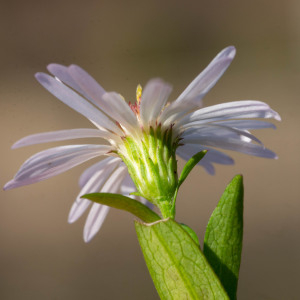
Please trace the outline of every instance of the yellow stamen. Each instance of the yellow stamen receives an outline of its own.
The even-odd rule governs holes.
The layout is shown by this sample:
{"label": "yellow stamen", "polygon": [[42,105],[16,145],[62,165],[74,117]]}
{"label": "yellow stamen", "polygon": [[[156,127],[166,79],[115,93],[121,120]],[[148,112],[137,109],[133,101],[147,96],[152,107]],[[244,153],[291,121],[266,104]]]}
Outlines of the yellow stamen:
{"label": "yellow stamen", "polygon": [[142,87],[139,83],[136,90],[136,99],[138,104],[140,104],[142,93]]}

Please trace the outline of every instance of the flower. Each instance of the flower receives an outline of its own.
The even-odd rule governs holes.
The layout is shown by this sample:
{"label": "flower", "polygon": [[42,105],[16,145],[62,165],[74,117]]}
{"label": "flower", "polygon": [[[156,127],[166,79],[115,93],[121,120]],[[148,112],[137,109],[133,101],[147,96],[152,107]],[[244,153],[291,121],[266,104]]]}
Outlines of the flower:
{"label": "flower", "polygon": [[[209,174],[214,174],[213,163],[224,164],[233,164],[233,158],[215,148],[241,152],[246,154],[268,158],[276,158],[275,154],[250,133],[250,129],[275,128],[274,124],[252,118],[273,118],[280,121],[280,116],[264,102],[250,100],[230,102],[202,108],[202,99],[215,84],[229,66],[235,55],[235,48],[231,46],[224,49],[213,60],[191,83],[173,103],[166,104],[172,89],[170,85],[159,79],[153,79],[148,82],[143,91],[139,85],[137,91],[137,101],[133,104],[125,102],[122,96],[114,92],[106,92],[91,76],[78,66],[72,65],[68,67],[56,64],[49,64],[48,69],[53,76],[43,73],[37,73],[36,78],[46,89],[60,100],[87,118],[95,125],[96,129],[73,129],[30,135],[14,143],[13,148],[48,142],[85,138],[100,138],[109,141],[109,146],[101,143],[96,144],[59,146],[38,153],[28,159],[21,167],[13,179],[6,184],[4,189],[10,189],[44,180],[63,172],[93,158],[104,155],[108,157],[93,165],[83,172],[79,179],[80,191],[71,209],[68,219],[70,223],[75,222],[87,209],[91,203],[88,199],[79,198],[84,194],[95,192],[121,193],[127,195],[137,190],[136,195],[140,196],[143,203],[151,202],[159,207],[164,215],[164,208],[174,196],[178,181],[176,154],[186,160],[199,151],[207,149],[208,153],[199,163]],[[89,242],[99,230],[109,210],[107,206],[93,203],[84,227],[84,241]]]}

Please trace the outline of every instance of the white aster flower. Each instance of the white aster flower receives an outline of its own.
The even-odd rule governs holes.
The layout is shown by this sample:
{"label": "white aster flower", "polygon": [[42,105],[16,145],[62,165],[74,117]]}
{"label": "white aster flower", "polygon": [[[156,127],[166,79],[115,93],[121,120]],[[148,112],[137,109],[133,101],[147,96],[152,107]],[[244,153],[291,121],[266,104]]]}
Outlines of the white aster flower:
{"label": "white aster flower", "polygon": [[[78,66],[72,65],[68,67],[56,64],[49,64],[48,69],[53,76],[43,73],[37,73],[36,78],[46,89],[60,100],[87,118],[95,125],[96,129],[73,129],[30,135],[14,143],[13,148],[42,143],[84,138],[99,138],[107,140],[110,145],[97,144],[71,145],[56,147],[37,153],[25,162],[12,180],[5,185],[4,189],[10,189],[37,182],[52,177],[95,157],[109,156],[85,170],[79,179],[80,191],[70,211],[69,222],[73,223],[84,213],[91,204],[90,200],[79,198],[84,194],[96,192],[120,193],[126,195],[136,191],[136,195],[142,196],[141,201],[145,203],[149,201],[161,208],[173,197],[178,183],[176,154],[186,160],[201,150],[209,150],[199,163],[209,174],[214,174],[213,163],[224,164],[233,164],[233,158],[217,149],[231,150],[251,155],[269,158],[276,158],[275,154],[264,146],[249,130],[276,127],[272,124],[254,118],[273,118],[280,121],[280,116],[264,102],[248,100],[231,102],[202,108],[202,99],[227,69],[235,55],[235,47],[228,47],[219,53],[207,67],[191,83],[173,103],[166,104],[172,89],[170,85],[159,79],[150,80],[142,91],[138,86],[137,93],[137,103],[128,105],[121,96],[114,92],[106,92],[91,76]],[[99,230],[109,210],[107,206],[93,203],[87,218],[84,229],[84,241],[89,242]]]}

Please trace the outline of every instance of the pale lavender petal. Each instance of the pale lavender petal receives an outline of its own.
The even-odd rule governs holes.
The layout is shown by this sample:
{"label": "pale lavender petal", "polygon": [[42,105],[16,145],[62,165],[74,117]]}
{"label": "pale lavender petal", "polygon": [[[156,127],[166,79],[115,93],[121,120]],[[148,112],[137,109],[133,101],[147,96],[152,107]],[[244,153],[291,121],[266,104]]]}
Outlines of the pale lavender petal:
{"label": "pale lavender petal", "polygon": [[186,138],[196,138],[194,139],[201,138],[210,137],[210,138],[214,137],[231,138],[235,138],[250,142],[253,141],[258,142],[256,143],[262,144],[262,142],[257,138],[250,133],[244,130],[240,130],[238,129],[225,126],[218,125],[214,123],[210,123],[210,124],[199,125],[197,126],[188,128],[181,136],[181,137]]}
{"label": "pale lavender petal", "polygon": [[72,64],[69,68],[69,72],[72,77],[76,82],[89,97],[108,115],[116,121],[123,125],[128,126],[132,128],[137,128],[138,124],[137,120],[133,112],[130,108],[128,104],[116,93],[106,93],[104,89],[98,84],[96,80],[80,67]]}
{"label": "pale lavender petal", "polygon": [[52,148],[38,153],[28,159],[21,167],[13,179],[5,185],[4,189],[9,189],[38,182],[44,180],[68,170],[88,160],[98,156],[106,154],[111,150],[111,146],[99,145],[70,145],[68,146],[64,146]]}
{"label": "pale lavender petal", "polygon": [[114,158],[109,158],[101,161],[102,165],[96,163],[97,170],[91,175],[89,179],[86,183],[81,190],[72,206],[69,214],[68,221],[70,223],[77,221],[90,205],[91,201],[87,199],[81,198],[84,194],[99,192],[99,191],[114,171],[119,165],[121,160],[117,160]]}
{"label": "pale lavender petal", "polygon": [[159,115],[163,109],[172,90],[172,87],[168,84],[159,79],[153,79],[148,82],[143,91],[141,99],[140,110],[140,116],[145,129],[149,126],[154,126]]}
{"label": "pale lavender petal", "polygon": [[124,195],[129,197],[133,195],[130,195],[130,194],[137,191],[135,186],[131,178],[129,173],[127,171],[127,173],[124,179],[120,188],[120,193]]}
{"label": "pale lavender petal", "polygon": [[224,153],[212,148],[205,146],[188,144],[184,144],[186,145],[181,146],[177,149],[176,154],[178,151],[182,154],[184,154],[187,159],[187,160],[197,153],[204,150],[208,150],[208,151],[202,160],[225,165],[230,165],[234,164],[234,160],[231,157]]}
{"label": "pale lavender petal", "polygon": [[65,66],[58,64],[49,64],[47,67],[48,71],[61,81],[72,88],[73,89],[95,104],[96,104],[92,98],[83,90],[81,88],[75,81],[72,77],[69,72],[69,68]]}
{"label": "pale lavender petal", "polygon": [[226,70],[235,56],[236,51],[234,47],[230,46],[221,51],[205,69],[195,78],[178,98],[170,105],[165,109],[161,116],[160,120],[162,123],[167,122],[167,126],[172,123],[180,117],[187,112],[191,111],[201,106],[202,103],[201,100],[206,94],[216,83]]}
{"label": "pale lavender petal", "polygon": [[111,165],[115,166],[121,162],[121,158],[117,157],[109,157],[107,158],[106,158],[86,169],[81,175],[79,179],[79,185],[82,189],[85,184],[86,184],[93,174],[100,170],[101,170],[104,168],[106,168]]}
{"label": "pale lavender petal", "polygon": [[12,147],[13,149],[30,145],[39,144],[49,142],[53,142],[73,139],[82,138],[93,138],[91,137],[99,138],[110,139],[116,136],[107,131],[102,130],[98,129],[70,129],[68,130],[64,130],[49,132],[42,133],[30,135],[21,139],[15,143]]}
{"label": "pale lavender petal", "polygon": [[209,175],[215,175],[215,168],[213,164],[208,161],[201,161],[200,160],[199,165],[201,165]]}
{"label": "pale lavender petal", "polygon": [[108,92],[110,93],[105,93],[102,98],[103,98],[102,104],[103,110],[118,122],[119,122],[121,126],[126,128],[126,129],[132,133],[133,133],[139,130],[139,125],[137,119],[135,115],[126,101],[118,94],[114,92]]}
{"label": "pale lavender petal", "polygon": [[239,120],[219,121],[215,122],[212,124],[225,125],[223,126],[233,127],[242,130],[249,130],[262,129],[269,128],[276,129],[276,126],[273,124],[269,122],[257,120],[249,120],[245,119],[247,120]]}
{"label": "pale lavender petal", "polygon": [[64,103],[69,106],[76,111],[83,115],[91,121],[98,127],[101,129],[107,129],[120,135],[122,134],[122,131],[106,116],[99,110],[71,89],[58,80],[47,74],[43,73],[37,73],[35,76],[36,78],[47,90]]}
{"label": "pale lavender petal", "polygon": [[174,125],[177,128],[183,128],[190,127],[191,123],[198,122],[194,124],[202,124],[210,122],[228,120],[228,119],[251,118],[273,118],[280,121],[280,116],[274,111],[264,102],[256,101],[248,100],[250,101],[237,101],[220,104],[200,109],[187,115]]}
{"label": "pale lavender petal", "polygon": [[[110,207],[96,203],[94,203],[90,211],[85,224],[84,229],[84,242],[88,242],[94,237],[101,227],[104,221]],[[117,193],[120,188],[120,186],[126,174],[127,169],[125,165],[120,167],[112,174],[103,187],[100,192],[105,193],[107,192],[112,193]]]}
{"label": "pale lavender petal", "polygon": [[260,145],[247,142],[240,139],[236,139],[231,137],[211,136],[206,136],[204,137],[200,137],[196,138],[192,137],[188,137],[184,138],[184,144],[199,144],[205,146],[210,146],[219,148],[229,150],[235,151],[255,156],[277,159],[277,155],[270,150]]}
{"label": "pale lavender petal", "polygon": [[90,75],[83,69],[80,67],[76,65],[72,65],[68,67],[68,71],[69,73],[72,78],[84,93],[84,95],[87,95],[87,98],[90,100],[95,104],[102,109],[103,109],[102,104],[102,97],[105,92],[106,92],[100,84]]}

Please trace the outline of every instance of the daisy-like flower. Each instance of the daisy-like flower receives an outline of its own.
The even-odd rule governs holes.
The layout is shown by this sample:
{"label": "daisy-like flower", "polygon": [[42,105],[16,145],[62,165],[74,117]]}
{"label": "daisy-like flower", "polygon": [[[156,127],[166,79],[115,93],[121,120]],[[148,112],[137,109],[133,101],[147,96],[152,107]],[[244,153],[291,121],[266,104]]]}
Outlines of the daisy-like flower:
{"label": "daisy-like flower", "polygon": [[[90,159],[101,156],[108,156],[84,171],[79,180],[81,190],[72,206],[68,221],[73,223],[84,213],[91,204],[90,200],[79,198],[84,194],[96,192],[107,192],[128,195],[133,192],[145,203],[151,203],[159,207],[163,217],[172,217],[171,207],[174,203],[178,182],[176,154],[186,160],[199,151],[208,150],[207,154],[199,163],[210,174],[214,174],[214,163],[223,164],[233,164],[233,158],[217,149],[232,150],[251,155],[268,158],[276,158],[275,154],[264,146],[249,130],[267,128],[276,128],[273,124],[253,118],[273,118],[280,121],[280,116],[264,102],[250,100],[230,102],[202,108],[202,99],[215,84],[229,66],[235,55],[235,47],[229,47],[221,51],[205,69],[198,75],[175,101],[167,104],[167,101],[172,89],[170,85],[159,79],[151,79],[143,89],[138,85],[135,104],[127,103],[118,93],[105,91],[91,76],[78,66],[72,65],[68,67],[57,64],[50,64],[47,69],[53,76],[43,73],[37,73],[36,78],[47,90],[64,103],[87,118],[95,125],[96,129],[73,129],[30,135],[14,143],[13,148],[49,142],[86,138],[106,139],[110,145],[105,145],[101,142],[94,144],[58,146],[38,153],[28,159],[21,167],[13,179],[6,184],[4,189],[10,189],[38,182],[68,170]],[[110,208],[93,202],[84,229],[84,241],[89,242],[99,230]]]}

